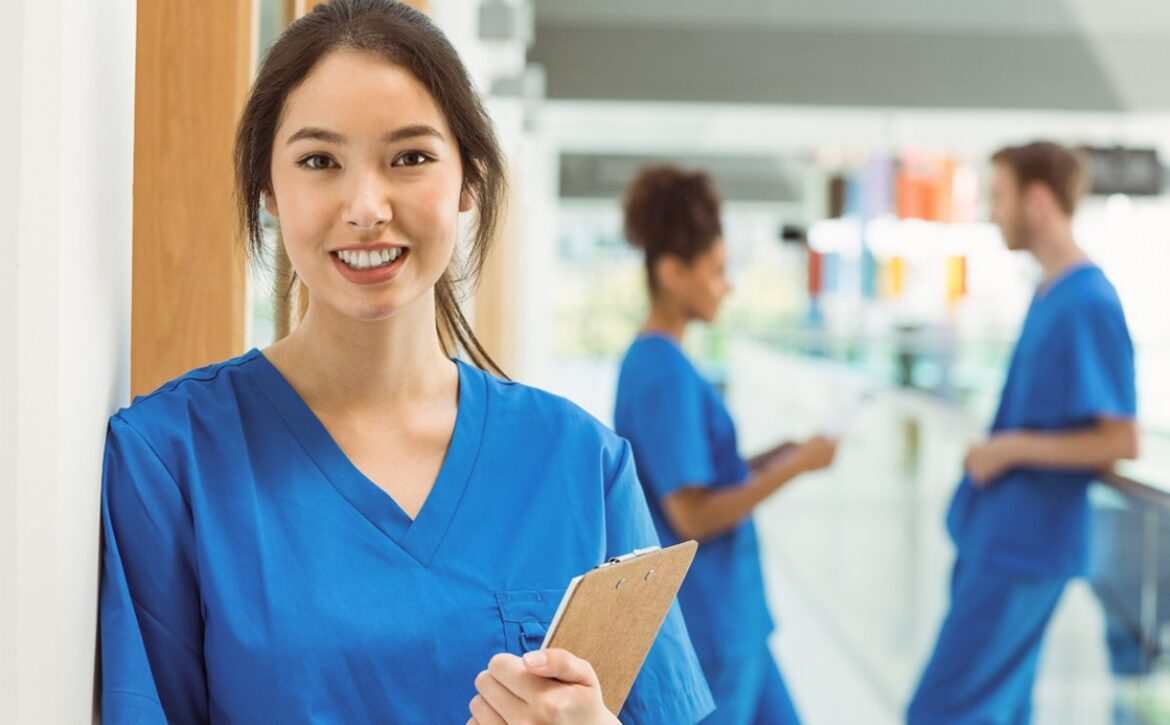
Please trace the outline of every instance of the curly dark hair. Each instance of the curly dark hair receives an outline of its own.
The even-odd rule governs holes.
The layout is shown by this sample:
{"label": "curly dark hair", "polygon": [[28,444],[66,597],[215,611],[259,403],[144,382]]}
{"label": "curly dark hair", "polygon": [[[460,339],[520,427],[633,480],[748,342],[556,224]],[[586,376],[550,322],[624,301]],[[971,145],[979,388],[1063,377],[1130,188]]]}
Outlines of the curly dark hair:
{"label": "curly dark hair", "polygon": [[653,296],[658,293],[658,283],[654,273],[656,262],[664,256],[674,256],[687,263],[709,250],[722,235],[720,208],[721,202],[712,179],[706,172],[688,171],[672,165],[657,165],[642,169],[627,188],[623,204],[625,233],[630,244],[644,251],[648,289]]}

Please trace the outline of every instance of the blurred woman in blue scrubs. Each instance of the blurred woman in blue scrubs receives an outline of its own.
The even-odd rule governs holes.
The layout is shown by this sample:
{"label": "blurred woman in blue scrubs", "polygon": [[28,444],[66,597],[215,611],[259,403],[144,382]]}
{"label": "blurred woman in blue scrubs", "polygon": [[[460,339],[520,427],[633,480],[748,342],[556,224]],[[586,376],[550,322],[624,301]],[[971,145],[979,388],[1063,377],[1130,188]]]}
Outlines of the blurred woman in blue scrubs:
{"label": "blurred woman in blue scrubs", "polygon": [[[568,580],[614,556],[658,542],[627,444],[569,402],[497,377],[455,302],[455,281],[477,274],[494,233],[504,194],[501,155],[483,109],[453,48],[425,17],[402,4],[381,0],[332,0],[291,25],[266,55],[239,125],[235,158],[240,211],[253,254],[262,254],[261,204],[278,220],[284,246],[309,299],[307,313],[291,335],[270,347],[190,372],[120,411],[110,421],[103,482],[103,568],[101,590],[102,711],[106,722],[451,723],[612,723],[592,666],[564,651],[539,648]],[[695,723],[711,710],[711,699],[677,607],[669,615],[621,714],[625,723]],[[461,212],[477,211],[469,248],[455,254]],[[461,349],[474,364],[451,359]]]}
{"label": "blurred woman in blue scrubs", "polygon": [[820,436],[800,444],[784,444],[747,462],[739,456],[735,425],[719,396],[683,352],[682,341],[691,321],[712,322],[729,287],[725,274],[726,249],[722,235],[719,199],[708,175],[663,166],[644,169],[629,187],[624,203],[626,235],[631,243],[643,250],[652,307],[640,333],[626,354],[620,372],[615,413],[615,430],[632,444],[639,477],[647,493],[654,522],[664,544],[694,538],[702,543],[679,596],[685,620],[716,702],[716,711],[705,723],[795,723],[798,717],[766,641],[774,626],[766,605],[757,538],[750,514],[759,503],[801,474],[829,466],[835,454],[836,442]]}

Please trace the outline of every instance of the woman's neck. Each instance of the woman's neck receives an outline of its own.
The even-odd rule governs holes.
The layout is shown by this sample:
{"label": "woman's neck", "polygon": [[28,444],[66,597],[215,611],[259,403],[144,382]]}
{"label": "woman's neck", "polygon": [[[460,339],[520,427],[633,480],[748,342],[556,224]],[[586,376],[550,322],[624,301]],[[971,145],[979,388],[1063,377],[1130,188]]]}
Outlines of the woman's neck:
{"label": "woman's neck", "polygon": [[304,319],[290,335],[265,350],[265,355],[285,376],[311,407],[332,410],[373,409],[385,411],[406,406],[420,399],[445,394],[457,386],[458,372],[443,352],[436,327],[433,295],[426,295],[388,319],[375,321],[359,321],[311,304]]}
{"label": "woman's neck", "polygon": [[661,334],[669,337],[681,344],[689,322],[689,316],[676,306],[660,298],[656,298],[652,302],[650,311],[642,327],[642,333],[647,334]]}

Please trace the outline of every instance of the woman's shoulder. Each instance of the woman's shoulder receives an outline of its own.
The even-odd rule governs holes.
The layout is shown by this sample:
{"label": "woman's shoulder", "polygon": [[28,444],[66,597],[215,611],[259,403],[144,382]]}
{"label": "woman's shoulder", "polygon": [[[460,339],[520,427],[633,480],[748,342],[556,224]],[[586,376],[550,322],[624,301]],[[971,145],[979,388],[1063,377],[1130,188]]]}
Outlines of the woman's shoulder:
{"label": "woman's shoulder", "polygon": [[261,354],[254,349],[239,356],[191,370],[163,384],[150,393],[134,397],[130,404],[114,413],[111,420],[123,423],[134,429],[139,435],[148,438],[158,434],[174,433],[190,426],[193,420],[223,414],[236,406],[238,398],[237,392],[247,376],[249,367]]}
{"label": "woman's shoulder", "polygon": [[648,334],[637,337],[628,348],[624,357],[622,367],[623,373],[628,372],[643,373],[655,376],[680,376],[692,374],[694,370],[692,363],[676,341],[664,335]]}
{"label": "woman's shoulder", "polygon": [[474,375],[482,379],[487,392],[488,410],[494,424],[503,425],[526,437],[538,438],[543,435],[574,436],[606,446],[619,446],[621,441],[614,432],[582,407],[567,398],[540,388],[514,381],[501,379],[489,372],[461,362]]}
{"label": "woman's shoulder", "polygon": [[675,341],[662,335],[644,335],[637,338],[628,349],[621,365],[618,384],[618,398],[629,399],[652,398],[666,394],[674,395],[682,391],[701,391],[705,386],[704,380],[691,361]]}
{"label": "woman's shoulder", "polygon": [[526,384],[501,379],[487,372],[472,368],[485,381],[487,406],[486,437],[493,449],[513,451],[524,457],[526,452],[535,459],[559,461],[578,478],[610,482],[628,465],[631,454],[627,442],[585,409],[563,396]]}

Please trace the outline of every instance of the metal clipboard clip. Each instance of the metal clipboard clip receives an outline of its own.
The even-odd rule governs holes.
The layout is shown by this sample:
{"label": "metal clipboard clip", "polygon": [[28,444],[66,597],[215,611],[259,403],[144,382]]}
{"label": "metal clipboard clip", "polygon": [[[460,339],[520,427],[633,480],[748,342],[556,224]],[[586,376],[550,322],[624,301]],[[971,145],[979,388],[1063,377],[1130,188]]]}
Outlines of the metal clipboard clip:
{"label": "metal clipboard clip", "polygon": [[627,561],[652,552],[660,550],[660,546],[656,545],[639,549],[635,549],[631,552],[620,556],[610,558],[610,559],[597,567],[598,568]]}

